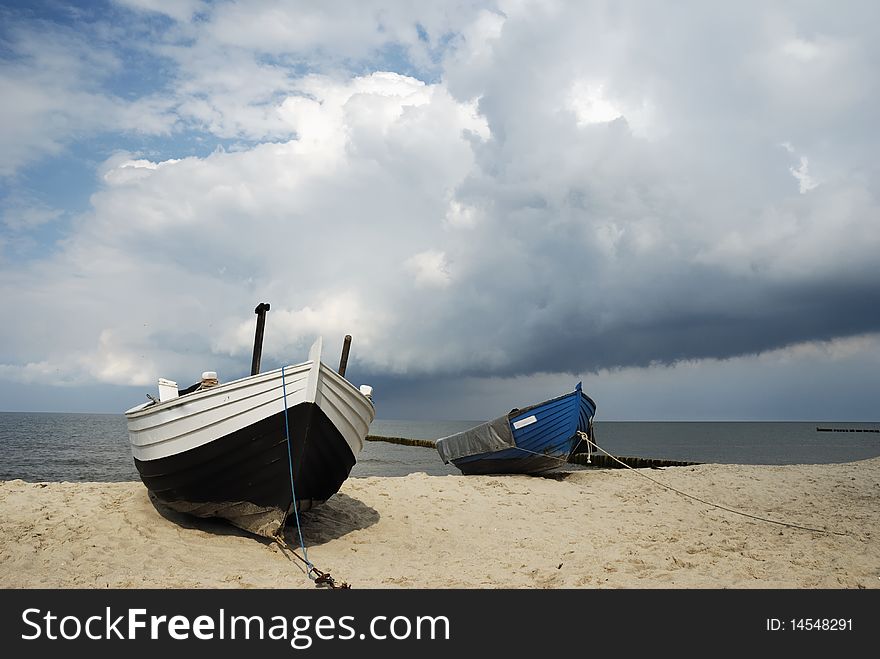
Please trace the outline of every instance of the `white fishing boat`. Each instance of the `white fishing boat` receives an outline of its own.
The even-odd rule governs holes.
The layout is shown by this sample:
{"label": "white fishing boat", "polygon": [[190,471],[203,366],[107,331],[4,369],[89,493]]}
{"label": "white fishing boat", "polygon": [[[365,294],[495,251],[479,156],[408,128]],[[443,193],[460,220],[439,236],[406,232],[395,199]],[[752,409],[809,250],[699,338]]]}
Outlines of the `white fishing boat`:
{"label": "white fishing boat", "polygon": [[[269,537],[276,536],[295,506],[302,512],[336,494],[354,466],[375,413],[369,386],[356,387],[344,378],[348,336],[339,373],[321,362],[322,338],[317,338],[306,361],[220,384],[213,372],[204,372],[201,383],[181,392],[173,381],[159,379],[159,397],[125,412],[134,462],[144,484],[155,499],[173,509],[201,517],[221,517],[250,532]],[[258,324],[254,361],[258,370],[263,314]]]}

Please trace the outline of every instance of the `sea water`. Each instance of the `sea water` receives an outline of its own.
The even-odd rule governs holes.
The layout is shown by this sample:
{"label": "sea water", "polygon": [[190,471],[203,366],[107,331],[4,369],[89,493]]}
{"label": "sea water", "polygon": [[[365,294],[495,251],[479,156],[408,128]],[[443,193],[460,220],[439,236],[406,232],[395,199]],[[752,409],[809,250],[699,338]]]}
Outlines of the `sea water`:
{"label": "sea water", "polygon": [[[880,430],[880,423],[758,422],[597,422],[595,426],[596,441],[602,448],[615,455],[701,462],[752,464],[816,464],[853,461],[880,456],[880,432],[819,432],[817,428]],[[21,479],[28,481],[91,481],[106,482],[139,480],[130,451],[125,417],[121,415],[45,413],[0,413],[0,480]],[[404,446],[380,441],[367,441],[350,477],[400,476],[421,471],[430,475],[459,474],[457,468],[444,464],[434,449]],[[481,421],[415,421],[378,419],[371,424],[370,435],[427,439],[435,439],[470,428]]]}

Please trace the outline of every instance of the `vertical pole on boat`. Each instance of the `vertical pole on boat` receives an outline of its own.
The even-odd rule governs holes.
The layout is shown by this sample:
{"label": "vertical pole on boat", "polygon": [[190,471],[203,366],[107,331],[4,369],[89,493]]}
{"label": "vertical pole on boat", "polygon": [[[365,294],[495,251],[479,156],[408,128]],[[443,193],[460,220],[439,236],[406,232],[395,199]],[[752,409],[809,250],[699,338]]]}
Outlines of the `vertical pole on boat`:
{"label": "vertical pole on boat", "polygon": [[339,375],[344,377],[347,366],[348,356],[349,358],[350,347],[352,339],[351,335],[345,335],[340,364],[338,371]]}
{"label": "vertical pole on boat", "polygon": [[270,308],[270,304],[266,303],[260,303],[254,310],[257,316],[257,320],[254,344],[252,364],[251,371],[251,375],[255,375],[259,373],[266,313]]}

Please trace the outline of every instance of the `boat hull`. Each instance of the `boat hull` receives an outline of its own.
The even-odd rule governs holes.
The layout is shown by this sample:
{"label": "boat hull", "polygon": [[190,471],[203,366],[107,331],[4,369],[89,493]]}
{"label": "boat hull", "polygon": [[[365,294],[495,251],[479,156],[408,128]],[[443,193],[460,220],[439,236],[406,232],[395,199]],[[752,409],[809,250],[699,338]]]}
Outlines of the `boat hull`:
{"label": "boat hull", "polygon": [[540,474],[560,468],[577,449],[582,440],[581,432],[592,439],[593,435],[592,421],[596,410],[596,403],[582,391],[580,382],[573,392],[523,409],[515,409],[507,415],[512,445],[458,457],[450,461],[465,474]]}
{"label": "boat hull", "polygon": [[454,465],[465,475],[508,474],[539,474],[548,472],[558,469],[565,460],[563,457],[549,456],[522,455],[520,451],[512,450],[506,455],[501,452],[482,454],[478,456],[453,461]]}
{"label": "boat hull", "polygon": [[144,483],[154,499],[174,510],[202,517],[220,517],[249,532],[268,537],[276,536],[292,510],[291,463],[298,510],[303,511],[325,501],[339,490],[356,462],[355,456],[339,431],[315,403],[301,403],[288,410],[292,462],[289,458],[284,415],[280,412],[254,424],[187,451],[156,460],[142,461],[135,459],[135,464]]}
{"label": "boat hull", "polygon": [[336,493],[354,466],[375,411],[371,401],[340,375],[320,362],[320,342],[316,342],[308,361],[151,404],[141,405],[126,412],[131,447],[135,465],[152,498],[171,509],[202,517],[221,517],[252,533],[272,538],[281,530],[296,501],[297,510],[306,510]]}

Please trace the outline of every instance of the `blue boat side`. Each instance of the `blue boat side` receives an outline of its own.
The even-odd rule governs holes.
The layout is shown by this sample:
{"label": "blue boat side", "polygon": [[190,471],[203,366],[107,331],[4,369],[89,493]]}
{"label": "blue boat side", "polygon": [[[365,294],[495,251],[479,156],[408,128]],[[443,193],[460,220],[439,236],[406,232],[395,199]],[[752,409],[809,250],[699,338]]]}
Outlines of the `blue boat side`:
{"label": "blue boat side", "polygon": [[557,468],[566,461],[580,441],[579,430],[591,436],[591,423],[596,410],[595,403],[582,392],[582,386],[579,382],[573,392],[521,410],[514,410],[507,416],[516,446],[498,451],[465,457],[452,462],[465,473],[537,473]]}

